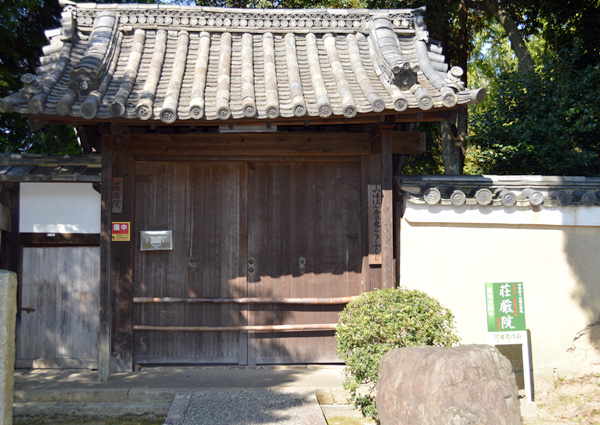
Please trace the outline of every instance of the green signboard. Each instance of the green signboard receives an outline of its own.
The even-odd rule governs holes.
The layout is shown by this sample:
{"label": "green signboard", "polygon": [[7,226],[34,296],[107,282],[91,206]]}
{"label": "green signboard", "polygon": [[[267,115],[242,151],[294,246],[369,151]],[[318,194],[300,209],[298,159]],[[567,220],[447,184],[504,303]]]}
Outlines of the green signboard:
{"label": "green signboard", "polygon": [[526,330],[523,283],[486,283],[486,297],[488,328],[488,332],[517,332]]}

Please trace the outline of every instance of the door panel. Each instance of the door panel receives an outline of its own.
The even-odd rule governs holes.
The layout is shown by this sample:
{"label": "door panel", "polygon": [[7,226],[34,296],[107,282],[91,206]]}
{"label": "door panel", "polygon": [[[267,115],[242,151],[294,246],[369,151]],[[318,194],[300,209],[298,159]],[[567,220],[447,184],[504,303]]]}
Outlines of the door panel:
{"label": "door panel", "polygon": [[[296,298],[327,298],[357,295],[361,292],[362,262],[360,222],[360,177],[358,164],[352,162],[342,163],[304,163],[290,164],[256,164],[249,200],[249,256],[256,261],[256,272],[249,275],[249,292],[251,297]],[[250,361],[258,363],[306,363],[331,362],[337,360],[336,345],[333,331],[319,332],[298,331],[262,334],[251,334]],[[318,324],[335,324],[343,305],[305,305],[269,304],[251,307],[250,325],[278,324],[287,325]]]}
{"label": "door panel", "polygon": [[[337,361],[336,345],[333,331],[246,333],[244,326],[325,324],[335,324],[343,305],[291,305],[268,301],[263,304],[213,303],[214,299],[261,298],[321,298],[342,297],[360,294],[363,282],[361,239],[360,166],[358,161],[333,162],[209,163],[184,163],[138,162],[136,166],[136,212],[134,238],[143,230],[173,230],[173,251],[139,251],[139,240],[135,242],[134,297],[171,297],[197,301],[191,302],[134,303],[135,325],[160,326],[212,327],[191,331],[155,330],[135,331],[135,363],[235,363],[239,364],[312,363]],[[220,327],[235,327],[238,331],[216,331]]]}
{"label": "door panel", "polygon": [[97,366],[98,352],[98,335],[99,313],[98,296],[100,276],[100,247],[38,247],[36,248],[23,248],[22,284],[21,307],[34,309],[31,312],[21,311],[17,342],[17,367],[30,367],[89,368]]}
{"label": "door panel", "polygon": [[[140,251],[136,243],[134,297],[214,298],[246,296],[244,224],[245,216],[245,165],[152,163],[137,163],[136,168],[136,211],[135,234],[142,230],[173,230],[173,251]],[[135,358],[136,363],[191,363],[246,363],[246,341],[236,332],[158,331],[136,331]],[[136,324],[155,326],[204,326],[217,327],[242,325],[243,317],[237,304],[167,303],[135,304],[134,317]]]}

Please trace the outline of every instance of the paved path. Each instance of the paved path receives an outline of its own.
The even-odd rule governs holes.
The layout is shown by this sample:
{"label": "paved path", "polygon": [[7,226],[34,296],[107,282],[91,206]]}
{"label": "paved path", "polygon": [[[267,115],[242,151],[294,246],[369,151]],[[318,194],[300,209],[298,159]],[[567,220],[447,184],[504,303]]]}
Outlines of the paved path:
{"label": "paved path", "polygon": [[342,389],[343,369],[339,367],[274,367],[266,368],[224,367],[204,368],[190,367],[149,368],[138,372],[113,374],[109,382],[99,382],[97,373],[92,371],[72,370],[44,370],[16,371],[15,376],[15,393],[14,414],[18,416],[53,413],[80,413],[93,416],[108,417],[126,414],[145,415],[149,414],[166,415],[169,411],[169,425],[203,424],[269,424],[288,425],[304,424],[309,425],[326,424],[316,396],[322,404],[345,404],[347,393]]}
{"label": "paved path", "polygon": [[313,392],[304,392],[253,390],[237,391],[213,391],[177,393],[168,414],[165,425],[293,425],[326,425],[326,421],[315,396]]}

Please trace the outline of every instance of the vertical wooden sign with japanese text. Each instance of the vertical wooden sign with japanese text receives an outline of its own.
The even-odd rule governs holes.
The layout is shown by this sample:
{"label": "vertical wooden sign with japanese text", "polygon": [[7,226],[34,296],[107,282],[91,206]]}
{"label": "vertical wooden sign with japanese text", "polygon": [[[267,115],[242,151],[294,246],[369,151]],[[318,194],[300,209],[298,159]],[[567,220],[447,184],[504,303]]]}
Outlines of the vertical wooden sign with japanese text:
{"label": "vertical wooden sign with japanese text", "polygon": [[382,265],[381,226],[381,218],[382,194],[381,185],[368,185],[368,221],[369,243],[369,265]]}
{"label": "vertical wooden sign with japanese text", "polygon": [[112,193],[111,197],[112,207],[112,213],[123,213],[123,177],[113,177],[112,182]]}

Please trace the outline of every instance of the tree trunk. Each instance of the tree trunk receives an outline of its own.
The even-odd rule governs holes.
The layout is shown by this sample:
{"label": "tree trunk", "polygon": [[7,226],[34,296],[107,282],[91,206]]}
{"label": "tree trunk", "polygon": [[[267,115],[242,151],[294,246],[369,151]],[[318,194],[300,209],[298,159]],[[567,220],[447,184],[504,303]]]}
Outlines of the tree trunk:
{"label": "tree trunk", "polygon": [[[445,174],[450,175],[459,175],[463,174],[463,170],[466,152],[467,114],[466,108],[459,108],[456,115],[453,120],[443,119],[441,122],[442,154]],[[469,46],[469,36],[467,8],[464,0],[459,1],[458,18],[459,22],[458,39],[456,47],[456,55],[457,65],[461,67],[465,71],[462,78],[466,87],[467,83],[468,52]]]}
{"label": "tree trunk", "polygon": [[460,175],[462,172],[464,161],[464,149],[459,138],[457,137],[456,124],[449,120],[445,119],[441,121],[442,154],[444,167],[444,173],[447,175]]}
{"label": "tree trunk", "polygon": [[509,39],[512,49],[518,60],[520,73],[525,76],[533,72],[534,68],[533,61],[516,23],[513,18],[498,0],[464,0],[467,7],[486,12],[493,16],[503,27]]}

